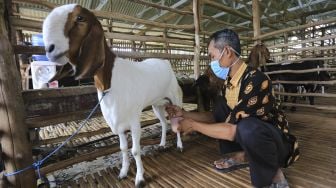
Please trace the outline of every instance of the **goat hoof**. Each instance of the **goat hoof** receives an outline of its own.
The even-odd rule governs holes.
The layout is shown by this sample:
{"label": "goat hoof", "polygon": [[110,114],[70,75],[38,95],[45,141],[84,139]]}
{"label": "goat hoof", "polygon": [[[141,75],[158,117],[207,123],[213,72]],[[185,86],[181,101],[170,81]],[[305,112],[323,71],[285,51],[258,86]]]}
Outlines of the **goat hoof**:
{"label": "goat hoof", "polygon": [[157,150],[161,152],[166,151],[167,148],[164,146],[159,146],[158,148],[159,149]]}
{"label": "goat hoof", "polygon": [[182,153],[183,151],[183,147],[177,147],[177,150]]}
{"label": "goat hoof", "polygon": [[135,186],[137,188],[141,188],[145,187],[146,184],[144,180],[140,180],[142,181],[137,182]]}
{"label": "goat hoof", "polygon": [[124,179],[126,179],[127,175],[119,175],[118,178],[119,182],[120,181]]}

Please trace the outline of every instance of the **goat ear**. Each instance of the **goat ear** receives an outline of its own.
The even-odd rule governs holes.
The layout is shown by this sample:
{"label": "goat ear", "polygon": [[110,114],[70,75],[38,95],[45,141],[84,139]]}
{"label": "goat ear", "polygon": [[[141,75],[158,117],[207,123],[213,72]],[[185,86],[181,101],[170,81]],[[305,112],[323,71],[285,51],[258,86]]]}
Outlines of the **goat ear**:
{"label": "goat ear", "polygon": [[262,55],[260,51],[258,51],[258,59],[259,65],[262,65],[263,64],[263,60]]}
{"label": "goat ear", "polygon": [[51,82],[57,80],[58,80],[67,76],[73,76],[74,74],[74,70],[71,64],[69,63],[65,64],[64,66],[62,66],[60,70],[56,72],[56,74],[48,81]]}
{"label": "goat ear", "polygon": [[105,40],[104,36],[104,32],[98,20],[96,18],[88,34],[84,40],[83,40],[78,57],[78,68],[77,70],[76,79],[81,79],[85,78],[94,77],[93,76],[99,67],[101,67],[104,61],[105,57],[104,48]]}
{"label": "goat ear", "polygon": [[259,57],[257,57],[258,55],[256,52],[255,46],[251,51],[248,58],[248,62],[249,66],[255,69],[258,68],[259,64]]}

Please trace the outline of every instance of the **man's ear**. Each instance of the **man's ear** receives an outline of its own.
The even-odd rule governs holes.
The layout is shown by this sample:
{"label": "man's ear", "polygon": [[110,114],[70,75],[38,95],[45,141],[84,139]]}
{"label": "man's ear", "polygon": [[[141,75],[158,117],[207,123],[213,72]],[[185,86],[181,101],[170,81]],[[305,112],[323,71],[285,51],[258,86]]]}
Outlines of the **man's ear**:
{"label": "man's ear", "polygon": [[228,47],[224,47],[225,52],[223,53],[227,53],[225,54],[229,57],[232,57],[233,53],[234,54],[233,50],[232,50]]}

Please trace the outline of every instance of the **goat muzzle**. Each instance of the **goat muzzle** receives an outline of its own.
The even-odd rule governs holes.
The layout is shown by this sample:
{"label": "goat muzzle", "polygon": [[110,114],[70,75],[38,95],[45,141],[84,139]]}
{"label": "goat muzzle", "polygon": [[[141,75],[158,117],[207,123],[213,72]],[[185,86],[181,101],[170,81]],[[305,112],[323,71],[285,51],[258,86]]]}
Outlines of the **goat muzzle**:
{"label": "goat muzzle", "polygon": [[61,79],[68,76],[74,76],[74,75],[76,71],[75,72],[75,67],[73,67],[70,63],[66,63],[68,64],[63,65],[60,69],[56,71],[56,74],[48,81],[50,82]]}

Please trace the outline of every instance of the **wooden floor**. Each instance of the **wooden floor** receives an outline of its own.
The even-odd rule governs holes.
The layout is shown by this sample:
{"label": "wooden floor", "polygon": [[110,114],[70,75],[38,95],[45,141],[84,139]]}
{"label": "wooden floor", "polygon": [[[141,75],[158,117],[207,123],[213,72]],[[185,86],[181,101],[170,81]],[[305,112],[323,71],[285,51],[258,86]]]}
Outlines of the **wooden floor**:
{"label": "wooden floor", "polygon": [[[163,152],[159,152],[153,155],[142,157],[144,163],[145,173],[145,178],[147,182],[147,187],[231,187],[251,187],[248,168],[234,171],[234,172],[225,174],[217,172],[212,165],[213,161],[219,158],[216,141],[212,139],[202,137],[189,142],[185,142],[185,151],[181,153],[173,149]],[[284,171],[291,187],[313,187],[336,187],[336,117],[325,117],[318,115],[292,113],[288,114],[293,133],[299,138],[301,149],[301,157],[299,161]],[[132,164],[128,178],[121,181],[117,180],[118,169],[112,169],[108,167],[104,170],[98,173],[86,176],[73,181],[64,183],[61,187],[134,187],[134,164]]]}

